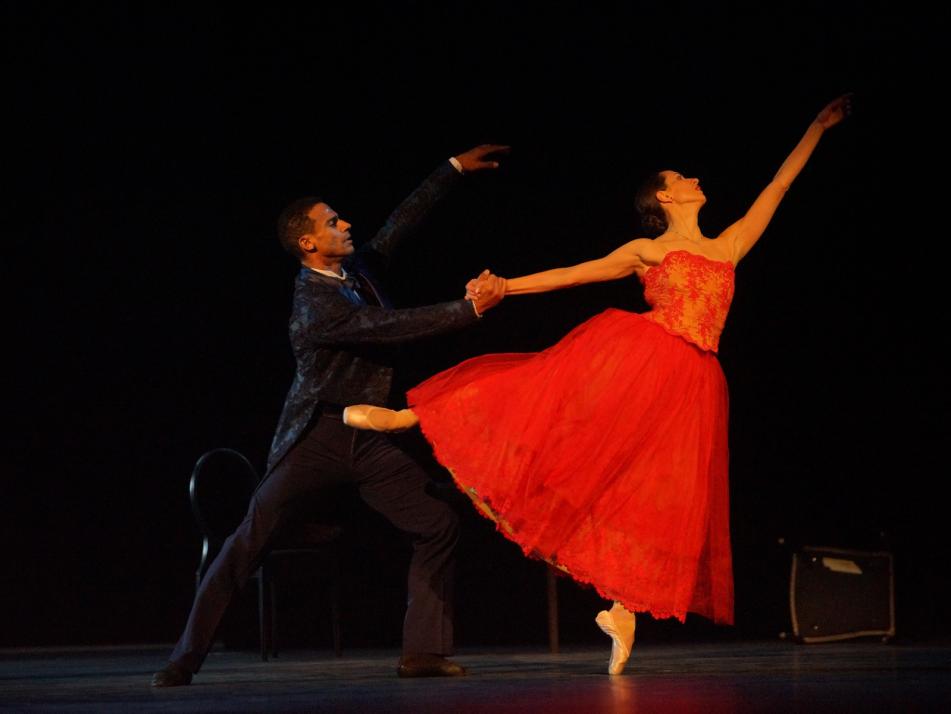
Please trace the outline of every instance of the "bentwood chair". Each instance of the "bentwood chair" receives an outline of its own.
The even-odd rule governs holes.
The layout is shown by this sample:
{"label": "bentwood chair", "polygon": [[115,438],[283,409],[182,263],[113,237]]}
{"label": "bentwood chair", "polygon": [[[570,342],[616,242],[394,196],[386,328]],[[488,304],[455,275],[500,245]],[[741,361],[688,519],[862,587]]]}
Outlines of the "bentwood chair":
{"label": "bentwood chair", "polygon": [[[217,448],[204,453],[195,463],[189,483],[189,497],[194,517],[202,535],[201,557],[195,576],[196,590],[227,536],[242,522],[251,497],[261,480],[258,472],[243,454],[230,448]],[[326,577],[329,593],[329,605],[334,651],[337,656],[341,655],[339,604],[339,561],[338,546],[341,529],[336,526],[314,523],[302,523],[281,536],[254,574],[258,587],[258,620],[261,657],[266,662],[269,654],[277,657],[277,561],[293,556],[307,556],[315,561],[313,572]]]}

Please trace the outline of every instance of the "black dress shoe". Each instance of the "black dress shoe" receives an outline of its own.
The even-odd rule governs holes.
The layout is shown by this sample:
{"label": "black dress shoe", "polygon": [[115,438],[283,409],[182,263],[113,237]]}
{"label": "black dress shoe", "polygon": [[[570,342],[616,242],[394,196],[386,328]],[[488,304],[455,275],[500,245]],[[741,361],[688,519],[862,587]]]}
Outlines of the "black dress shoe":
{"label": "black dress shoe", "polygon": [[404,655],[401,659],[397,671],[398,676],[404,678],[419,677],[462,676],[466,674],[466,670],[462,666],[439,655],[425,654],[414,654],[412,655]]}
{"label": "black dress shoe", "polygon": [[193,674],[189,671],[177,664],[170,662],[165,667],[154,674],[151,682],[151,686],[156,687],[170,687],[181,686],[190,684]]}

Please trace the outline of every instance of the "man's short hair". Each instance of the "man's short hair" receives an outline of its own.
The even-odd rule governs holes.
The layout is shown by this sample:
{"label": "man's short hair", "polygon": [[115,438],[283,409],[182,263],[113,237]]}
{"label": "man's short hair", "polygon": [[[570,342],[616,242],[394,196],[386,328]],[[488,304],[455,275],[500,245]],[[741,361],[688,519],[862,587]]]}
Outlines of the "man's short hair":
{"label": "man's short hair", "polygon": [[285,208],[279,216],[277,224],[278,239],[283,248],[290,254],[299,260],[304,256],[298,241],[300,237],[311,232],[313,228],[313,222],[308,214],[315,205],[324,201],[319,197],[303,197],[294,201]]}

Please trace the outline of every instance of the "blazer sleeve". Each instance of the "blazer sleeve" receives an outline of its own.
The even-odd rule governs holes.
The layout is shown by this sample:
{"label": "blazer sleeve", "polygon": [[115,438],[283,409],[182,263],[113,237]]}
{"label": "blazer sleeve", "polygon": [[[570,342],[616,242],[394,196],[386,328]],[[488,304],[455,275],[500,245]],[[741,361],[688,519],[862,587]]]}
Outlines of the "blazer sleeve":
{"label": "blazer sleeve", "polygon": [[396,310],[373,306],[357,306],[334,294],[323,294],[319,300],[298,299],[290,324],[290,338],[295,347],[306,349],[363,345],[390,345],[441,334],[462,328],[479,320],[470,302],[463,299],[429,306]]}
{"label": "blazer sleeve", "polygon": [[462,178],[460,173],[454,168],[450,162],[446,161],[434,170],[391,214],[383,226],[369,243],[364,247],[363,251],[371,251],[384,259],[385,264],[403,239],[419,227],[432,207]]}

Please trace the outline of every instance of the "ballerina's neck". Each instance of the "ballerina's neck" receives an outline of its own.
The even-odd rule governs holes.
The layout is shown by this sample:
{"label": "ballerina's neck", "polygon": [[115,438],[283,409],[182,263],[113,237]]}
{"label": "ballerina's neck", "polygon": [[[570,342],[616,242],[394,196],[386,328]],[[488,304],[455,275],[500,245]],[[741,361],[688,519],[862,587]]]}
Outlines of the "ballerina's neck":
{"label": "ballerina's neck", "polygon": [[666,233],[678,239],[687,241],[697,243],[707,240],[701,233],[699,228],[697,228],[693,231],[688,232],[679,230],[669,227]]}

